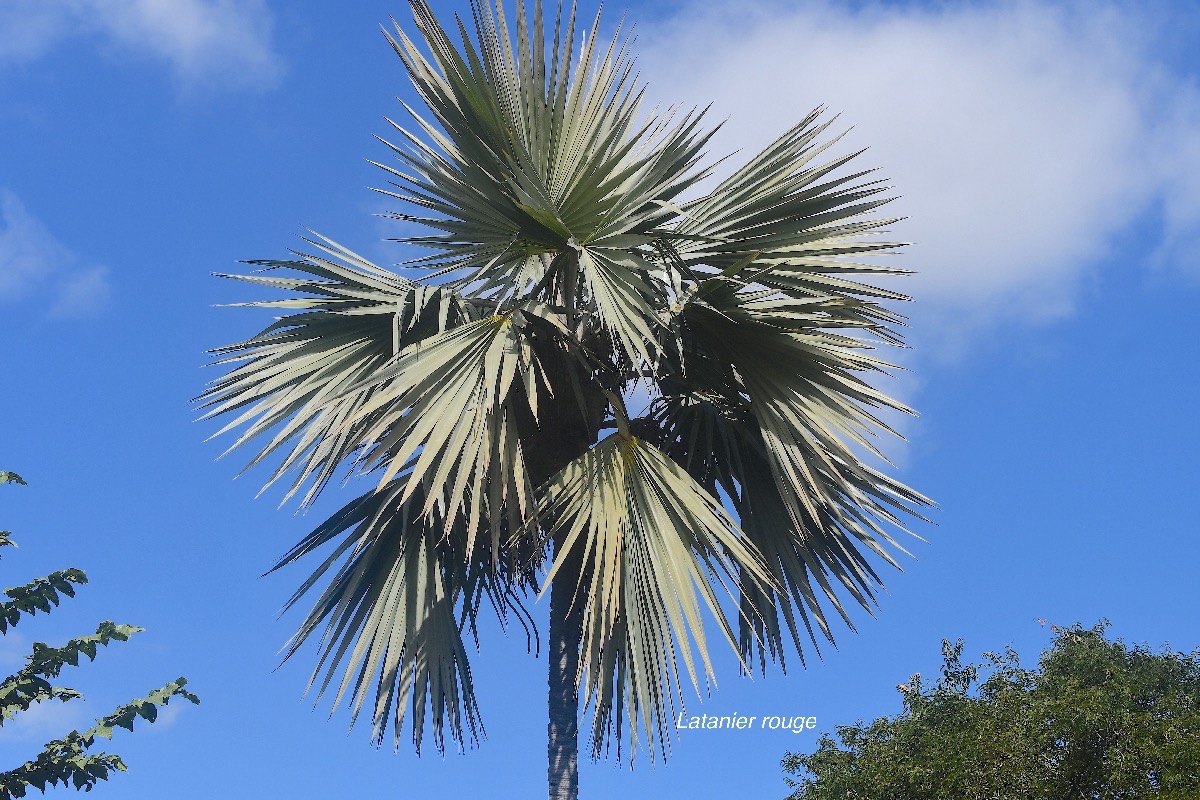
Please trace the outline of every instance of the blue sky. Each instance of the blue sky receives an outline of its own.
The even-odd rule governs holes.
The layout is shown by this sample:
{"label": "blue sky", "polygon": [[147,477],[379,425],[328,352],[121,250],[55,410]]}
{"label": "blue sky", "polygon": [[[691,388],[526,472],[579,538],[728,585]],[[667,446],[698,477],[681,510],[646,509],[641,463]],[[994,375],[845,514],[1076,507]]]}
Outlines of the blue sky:
{"label": "blue sky", "polygon": [[[2,490],[0,521],[22,545],[0,564],[6,586],[70,565],[86,569],[93,583],[50,617],[27,620],[0,643],[0,668],[16,669],[33,640],[60,641],[109,618],[148,630],[68,677],[90,701],[48,708],[0,731],[0,765],[15,766],[52,738],[182,674],[204,701],[112,743],[132,771],[97,789],[97,797],[341,797],[433,792],[533,797],[544,791],[545,661],[526,654],[524,637],[488,628],[473,663],[489,739],[467,754],[372,750],[368,730],[301,699],[311,661],[272,670],[296,620],[275,615],[303,573],[257,576],[358,486],[332,492],[304,518],[276,508],[279,492],[254,499],[263,475],[241,477],[189,402],[216,373],[202,368],[206,349],[244,337],[265,324],[254,312],[211,307],[247,298],[246,289],[210,276],[249,258],[280,258],[309,226],[385,264],[404,259],[391,224],[372,215],[392,207],[368,188],[386,181],[366,160],[389,157],[377,141],[412,90],[378,27],[392,15],[408,26],[403,3],[240,0],[4,0],[0,8],[0,319],[5,345],[0,468],[20,471],[31,485]],[[1200,61],[1191,49],[1200,25],[1196,3],[759,3],[750,6],[688,1],[606,7],[606,19],[636,21],[642,76],[656,102],[714,104],[714,119],[729,118],[713,152],[760,147],[819,104],[842,114],[834,128],[853,128],[838,148],[870,146],[862,158],[897,188],[898,237],[915,243],[895,262],[913,268],[910,349],[897,356],[908,370],[885,387],[920,410],[893,451],[899,477],[939,502],[935,526],[922,526],[873,619],[864,614],[804,669],[745,680],[727,657],[716,690],[689,711],[817,716],[818,731],[900,709],[895,687],[913,673],[936,674],[942,637],[965,638],[969,655],[1013,644],[1029,663],[1051,638],[1037,618],[1064,625],[1110,618],[1115,636],[1188,650],[1200,644],[1192,584],[1200,531],[1190,502],[1200,465],[1194,398],[1200,386],[1194,323],[1200,284]],[[783,797],[779,760],[789,750],[813,747],[814,732],[701,731],[679,736],[668,764],[587,764],[582,771],[583,797]],[[466,7],[437,2],[441,14]]]}

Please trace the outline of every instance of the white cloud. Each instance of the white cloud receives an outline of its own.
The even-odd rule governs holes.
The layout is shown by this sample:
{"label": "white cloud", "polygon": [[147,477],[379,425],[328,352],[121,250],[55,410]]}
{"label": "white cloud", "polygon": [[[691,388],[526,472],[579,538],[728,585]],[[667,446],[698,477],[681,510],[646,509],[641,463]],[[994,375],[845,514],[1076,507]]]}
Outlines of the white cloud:
{"label": "white cloud", "polygon": [[72,260],[71,254],[55,240],[40,222],[29,214],[16,196],[8,191],[0,190],[0,301],[20,299],[29,294],[43,282],[48,275],[60,269]]}
{"label": "white cloud", "polygon": [[54,238],[42,223],[28,212],[17,196],[0,188],[0,304],[32,299],[48,304],[50,315],[58,317],[76,317],[89,315],[106,306],[111,294],[106,267],[91,265],[79,266],[77,258]]}
{"label": "white cloud", "polygon": [[275,83],[283,68],[271,44],[272,18],[264,0],[5,0],[0,7],[0,29],[6,32],[0,39],[0,60],[29,61],[42,55],[61,40],[80,37],[99,37],[107,44],[127,52],[150,57],[168,64],[176,81],[188,87],[218,83],[257,88]]}
{"label": "white cloud", "polygon": [[1164,126],[1166,141],[1154,144],[1153,149],[1159,159],[1159,172],[1166,176],[1162,190],[1163,237],[1154,255],[1155,266],[1175,272],[1182,271],[1193,281],[1200,281],[1200,101],[1196,100],[1198,93],[1194,85],[1187,101],[1162,110],[1169,119]]}
{"label": "white cloud", "polygon": [[62,5],[51,0],[5,0],[0,6],[0,31],[5,32],[0,38],[0,61],[6,60],[25,61],[41,56],[61,35],[61,8],[55,7]]}
{"label": "white cloud", "polygon": [[0,729],[0,742],[33,745],[40,745],[50,740],[59,738],[73,730],[87,730],[91,721],[85,700],[75,700],[65,703],[56,699],[34,704],[27,710],[18,714]]}
{"label": "white cloud", "polygon": [[65,276],[54,289],[56,297],[48,312],[51,317],[68,318],[90,316],[108,303],[111,293],[108,277],[109,273],[107,267],[97,266],[73,272]]}
{"label": "white cloud", "polygon": [[1155,59],[1156,38],[1171,26],[1168,18],[1099,3],[1083,5],[1013,2],[920,6],[870,5],[857,10],[826,3],[720,6],[695,2],[639,31],[639,65],[656,100],[702,105],[715,99],[714,118],[730,117],[713,150],[755,152],[818,104],[843,113],[832,131],[854,126],[839,150],[871,146],[857,161],[880,170],[901,196],[887,211],[911,218],[896,226],[895,237],[916,242],[898,263],[920,272],[902,288],[921,300],[914,310],[922,329],[954,343],[1001,322],[1039,323],[1071,313],[1080,281],[1111,251],[1118,236],[1159,211],[1163,230],[1153,248],[1169,263],[1200,241],[1200,99],[1195,76],[1183,75]]}

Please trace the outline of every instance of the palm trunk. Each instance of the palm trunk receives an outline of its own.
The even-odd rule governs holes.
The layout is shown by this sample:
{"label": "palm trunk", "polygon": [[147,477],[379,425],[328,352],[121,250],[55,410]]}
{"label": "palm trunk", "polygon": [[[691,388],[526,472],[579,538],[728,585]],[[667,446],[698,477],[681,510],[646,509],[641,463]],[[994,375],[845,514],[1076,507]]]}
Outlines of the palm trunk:
{"label": "palm trunk", "polygon": [[[579,704],[577,686],[581,637],[582,603],[572,604],[576,588],[575,581],[581,565],[577,550],[559,572],[551,587],[550,594],[548,706],[548,766],[549,800],[577,800],[579,792],[578,772]],[[556,541],[556,555],[561,543]]]}
{"label": "palm trunk", "polygon": [[[581,548],[577,547],[559,568],[551,587],[548,653],[548,708],[547,743],[549,800],[578,800],[579,792],[579,699],[577,686],[582,635],[583,601],[575,602],[577,587],[582,585],[584,561]],[[575,411],[576,396],[563,391],[548,401],[536,426],[538,434],[526,449],[530,473],[538,486],[584,453],[596,442],[600,426],[606,415],[607,399],[601,392],[586,393],[582,418]],[[570,328],[575,326],[573,310],[576,297],[577,263],[573,257],[568,263],[569,268],[558,291],[560,303],[567,309],[565,324]],[[563,359],[565,369],[580,370],[554,342],[544,342],[542,357]],[[555,560],[559,557],[563,543],[561,537],[554,540]],[[592,376],[582,372],[578,377],[581,386],[592,382]],[[548,272],[553,259],[548,254],[542,257]]]}

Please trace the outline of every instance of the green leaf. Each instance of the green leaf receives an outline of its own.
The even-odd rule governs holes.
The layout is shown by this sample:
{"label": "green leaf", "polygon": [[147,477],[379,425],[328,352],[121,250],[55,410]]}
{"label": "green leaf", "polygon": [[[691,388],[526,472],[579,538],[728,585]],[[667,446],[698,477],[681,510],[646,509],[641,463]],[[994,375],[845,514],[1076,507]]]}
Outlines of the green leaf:
{"label": "green leaf", "polygon": [[152,722],[157,714],[155,706],[168,704],[171,698],[181,697],[197,704],[199,700],[195,695],[183,688],[187,683],[186,679],[180,678],[155,690],[145,697],[120,707],[83,733],[72,731],[61,739],[49,742],[37,757],[12,770],[0,773],[0,798],[26,796],[26,788],[31,786],[44,792],[47,786],[68,785],[89,792],[99,781],[107,780],[111,771],[128,771],[120,756],[104,753],[88,753],[97,737],[111,739],[114,727],[120,726],[132,731],[134,716],[139,715]]}
{"label": "green leaf", "polygon": [[4,593],[10,599],[0,603],[0,634],[7,633],[9,628],[16,625],[22,615],[33,615],[40,611],[47,613],[60,602],[60,593],[69,597],[74,597],[74,585],[87,584],[87,576],[78,569],[71,568],[56,572],[25,585],[6,589]]}
{"label": "green leaf", "polygon": [[[585,608],[581,664],[587,702],[595,705],[592,745],[593,755],[598,757],[614,733],[620,750],[622,729],[627,725],[633,753],[643,736],[652,756],[659,749],[665,756],[677,702],[683,703],[677,655],[681,657],[693,687],[699,692],[698,654],[706,682],[715,680],[702,617],[705,609],[735,652],[738,644],[718,600],[718,588],[728,594],[739,585],[738,571],[744,571],[768,585],[773,582],[761,558],[717,500],[663,453],[637,438],[614,434],[599,443],[541,488],[546,515],[555,520],[545,535],[563,539],[546,580],[580,581],[576,595]],[[574,550],[582,550],[584,567],[579,575],[557,575]]]}
{"label": "green leaf", "polygon": [[534,393],[535,354],[511,315],[489,317],[443,332],[406,348],[394,360],[364,380],[347,388],[345,393],[370,395],[342,424],[358,431],[366,469],[380,468],[380,488],[403,470],[411,470],[404,499],[421,486],[427,492],[422,514],[433,515],[435,505],[449,499],[451,513],[444,514],[443,523],[448,532],[462,513],[467,522],[468,552],[486,515],[493,531],[498,531],[501,517],[506,507],[513,521],[525,518],[533,488],[527,476],[511,400],[522,402]]}
{"label": "green leaf", "polygon": [[95,660],[98,646],[106,646],[112,641],[126,641],[132,633],[142,632],[141,628],[104,621],[98,625],[96,634],[72,639],[61,648],[51,647],[39,642],[34,642],[32,654],[26,658],[26,666],[0,684],[0,725],[35,703],[50,699],[58,699],[64,702],[81,696],[76,690],[57,687],[52,687],[46,679],[57,678],[64,666],[78,666],[80,654],[85,655],[91,660]]}
{"label": "green leaf", "polygon": [[394,748],[398,746],[410,707],[413,739],[418,752],[423,744],[427,709],[431,709],[435,746],[442,752],[446,728],[461,748],[468,738],[475,743],[483,732],[468,658],[456,617],[473,619],[481,591],[490,593],[494,602],[504,602],[510,590],[495,584],[486,576],[491,562],[485,547],[468,552],[461,548],[468,539],[461,518],[444,538],[442,520],[424,514],[425,496],[419,487],[406,494],[403,479],[355,500],[290,551],[274,569],[292,562],[350,531],[286,604],[290,609],[345,558],[286,648],[285,661],[322,627],[319,662],[310,682],[310,690],[323,672],[316,700],[337,683],[331,714],[345,698],[350,705],[352,727],[373,690],[375,698],[370,707],[374,742],[381,744],[391,715]]}
{"label": "green leaf", "polygon": [[199,398],[207,416],[241,412],[218,433],[250,423],[227,453],[275,430],[275,435],[251,460],[248,468],[279,452],[284,456],[267,483],[268,487],[291,470],[298,472],[284,501],[309,484],[303,503],[311,502],[344,461],[352,460],[372,419],[359,417],[355,426],[345,422],[373,398],[370,390],[347,394],[347,388],[370,379],[409,345],[468,322],[471,311],[459,296],[439,287],[422,286],[378,267],[333,242],[312,243],[332,259],[302,254],[301,260],[258,262],[270,271],[284,269],[313,276],[316,280],[296,280],[255,276],[228,276],[260,285],[304,291],[315,297],[246,304],[260,307],[285,306],[300,312],[280,319],[252,339],[214,350],[217,365],[237,365]]}

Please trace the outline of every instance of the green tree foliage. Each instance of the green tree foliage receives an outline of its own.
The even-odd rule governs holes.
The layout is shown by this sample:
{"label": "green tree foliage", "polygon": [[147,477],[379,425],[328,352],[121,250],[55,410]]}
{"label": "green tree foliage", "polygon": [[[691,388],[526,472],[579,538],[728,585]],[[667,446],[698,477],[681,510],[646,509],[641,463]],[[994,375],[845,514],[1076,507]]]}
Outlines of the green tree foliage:
{"label": "green tree foliage", "polygon": [[962,663],[962,642],[943,644],[942,678],[929,687],[916,675],[900,688],[904,704],[902,714],[838,729],[836,738],[824,734],[814,754],[789,754],[782,763],[795,790],[789,800],[1107,800],[1153,798],[1192,800],[1200,796],[1200,649],[1186,654],[1164,650],[1158,652],[1106,638],[1107,622],[1092,627],[1055,628],[1055,639],[1034,670],[1021,669],[1016,652],[985,653],[982,665]]}
{"label": "green tree foliage", "polygon": [[375,487],[324,522],[281,560],[281,565],[312,555],[320,564],[290,602],[318,596],[287,653],[319,639],[316,690],[371,716],[374,741],[399,743],[409,720],[418,751],[428,722],[436,743],[474,741],[484,732],[463,637],[473,633],[481,604],[529,624],[523,601],[533,593],[549,593],[549,756],[552,797],[574,797],[580,699],[593,710],[589,750],[666,753],[672,722],[689,684],[698,691],[715,680],[708,644],[723,641],[748,668],[832,636],[828,616],[850,620],[845,598],[871,611],[881,580],[867,553],[894,565],[896,527],[929,501],[859,459],[886,432],[882,412],[906,409],[868,383],[891,368],[878,349],[898,343],[902,318],[887,306],[906,298],[874,283],[905,271],[860,261],[897,248],[880,235],[893,220],[874,215],[889,199],[884,183],[848,165],[855,156],[825,157],[827,120],[816,110],[713,188],[700,184],[712,171],[704,113],[644,113],[628,38],[602,41],[599,21],[580,31],[573,9],[544,14],[542,3],[473,3],[474,33],[464,23],[442,27],[424,0],[411,0],[417,36],[397,27],[389,37],[429,114],[404,106],[412,125],[396,125],[389,188],[411,257],[404,274],[387,270],[320,236],[292,259],[250,262],[265,269],[235,278],[285,296],[247,304],[284,313],[258,335],[214,351],[226,372],[200,399],[210,416],[222,415],[271,476],[307,505],[340,473],[370,473]]}
{"label": "green tree foliage", "polygon": [[[112,739],[113,728],[120,727],[132,731],[137,717],[153,723],[160,707],[178,696],[198,704],[200,699],[185,689],[186,679],[179,678],[141,698],[120,707],[84,732],[72,731],[62,738],[48,742],[40,754],[14,769],[0,773],[0,800],[25,797],[30,786],[44,792],[47,786],[64,785],[88,791],[101,780],[107,780],[112,771],[126,771],[127,767],[118,755],[92,751],[96,738]],[[82,656],[94,661],[100,649],[114,642],[122,642],[144,629],[103,621],[94,634],[72,639],[60,648],[36,642],[23,668],[0,683],[0,726],[10,722],[19,714],[39,703],[54,701],[68,702],[83,697],[77,690],[53,684],[65,666],[79,666]],[[8,599],[0,603],[0,634],[6,634],[26,616],[49,612],[60,603],[62,596],[75,597],[75,586],[87,584],[86,574],[77,569],[68,569],[4,591]],[[0,471],[0,482],[25,484],[18,474]],[[7,532],[0,533],[0,546],[14,545]]]}

